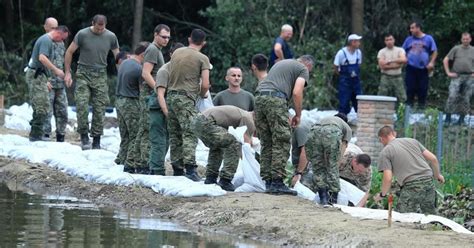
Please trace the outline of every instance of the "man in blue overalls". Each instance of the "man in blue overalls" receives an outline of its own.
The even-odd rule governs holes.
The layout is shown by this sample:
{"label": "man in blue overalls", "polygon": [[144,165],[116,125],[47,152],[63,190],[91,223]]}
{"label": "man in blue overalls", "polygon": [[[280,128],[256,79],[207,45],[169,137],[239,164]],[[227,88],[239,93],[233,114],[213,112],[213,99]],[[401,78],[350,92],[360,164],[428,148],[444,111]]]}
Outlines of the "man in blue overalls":
{"label": "man in blue overalls", "polygon": [[356,34],[351,34],[348,38],[347,46],[339,50],[336,55],[333,63],[335,74],[340,76],[339,77],[338,91],[339,107],[338,111],[347,115],[351,111],[350,103],[352,100],[352,105],[357,113],[357,103],[356,96],[362,94],[360,79],[360,65],[362,61],[362,51],[359,49],[362,37]]}

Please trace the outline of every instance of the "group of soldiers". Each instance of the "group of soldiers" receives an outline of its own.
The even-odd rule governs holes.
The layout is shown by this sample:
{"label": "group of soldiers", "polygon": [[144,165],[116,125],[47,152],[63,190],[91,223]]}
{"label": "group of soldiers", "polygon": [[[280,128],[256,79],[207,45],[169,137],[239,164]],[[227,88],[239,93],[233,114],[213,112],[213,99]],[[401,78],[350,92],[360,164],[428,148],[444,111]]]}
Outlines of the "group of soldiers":
{"label": "group of soldiers", "polygon": [[[107,19],[102,14],[92,17],[92,25],[79,31],[66,51],[54,48],[68,37],[69,32],[65,26],[56,26],[38,39],[34,45],[32,58],[27,70],[31,101],[34,110],[30,141],[44,140],[44,125],[47,117],[52,79],[58,80],[68,87],[72,86],[71,67],[72,55],[76,50],[80,50],[77,72],[75,77],[78,126],[82,149],[100,149],[100,138],[103,133],[103,118],[108,99],[108,89],[106,77],[107,54],[111,50],[116,58],[118,69],[116,92],[116,105],[121,138],[120,149],[115,162],[123,165],[126,172],[159,175],[165,175],[165,157],[169,146],[173,176],[185,176],[194,181],[202,181],[197,171],[195,154],[198,138],[210,149],[204,184],[217,184],[226,191],[234,191],[232,179],[236,170],[241,152],[241,143],[226,130],[230,127],[247,126],[243,141],[252,145],[252,137],[256,135],[261,139],[260,167],[267,193],[297,195],[284,182],[289,152],[291,148],[295,168],[292,184],[300,180],[317,193],[323,205],[336,203],[340,189],[339,176],[351,182],[366,193],[363,200],[357,204],[363,206],[369,195],[371,172],[371,158],[360,150],[345,152],[352,137],[352,131],[346,116],[348,105],[360,88],[359,76],[360,72],[361,52],[357,48],[362,37],[354,34],[348,37],[348,47],[339,51],[334,63],[342,81],[339,96],[344,104],[337,115],[324,118],[317,124],[311,126],[301,121],[303,94],[315,62],[311,55],[303,55],[295,59],[284,56],[293,56],[287,42],[292,36],[292,26],[284,25],[272,48],[271,58],[274,64],[267,73],[269,61],[265,55],[257,54],[251,58],[251,70],[259,82],[254,94],[241,89],[242,69],[234,66],[228,69],[225,78],[229,87],[214,97],[214,106],[199,113],[195,105],[198,101],[209,97],[211,63],[208,57],[199,51],[206,45],[206,33],[199,29],[194,29],[188,38],[189,46],[177,43],[170,48],[171,60],[165,64],[162,51],[168,44],[171,37],[171,29],[165,24],[155,26],[153,42],[140,42],[132,54],[119,53],[119,45],[115,34],[106,29]],[[445,181],[439,172],[436,158],[415,140],[395,139],[396,135],[391,127],[383,127],[379,133],[381,141],[386,146],[381,154],[382,160],[378,168],[385,173],[381,193],[374,198],[378,201],[388,193],[390,185],[386,185],[387,178],[391,178],[393,170],[401,185],[424,180],[421,184],[431,190],[433,176],[440,181]],[[405,61],[380,56],[381,70],[398,70]],[[410,198],[415,207],[405,208],[404,211],[416,211],[420,200]],[[88,121],[89,99],[92,106],[92,122],[90,130]],[[64,141],[64,134],[59,130],[56,135],[58,141]],[[289,103],[293,108],[296,115],[288,117]],[[410,161],[399,161],[391,156],[402,156]],[[56,97],[64,92],[64,87],[54,91]],[[55,61],[56,56],[64,58],[64,73],[61,60]],[[310,180],[303,180],[305,174],[311,174]],[[387,75],[388,86],[394,81]],[[399,170],[400,165],[403,170],[403,175]],[[93,138],[91,146],[89,135]],[[406,194],[412,196],[413,190]]]}

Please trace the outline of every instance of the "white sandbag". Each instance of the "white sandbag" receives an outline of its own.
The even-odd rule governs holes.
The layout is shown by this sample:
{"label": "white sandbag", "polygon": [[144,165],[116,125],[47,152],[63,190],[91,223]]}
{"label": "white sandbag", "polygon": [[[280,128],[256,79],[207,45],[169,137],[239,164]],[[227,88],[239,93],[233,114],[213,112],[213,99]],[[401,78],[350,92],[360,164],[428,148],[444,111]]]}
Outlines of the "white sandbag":
{"label": "white sandbag", "polygon": [[[411,223],[422,223],[420,224],[434,223],[438,222],[450,228],[454,231],[459,233],[470,234],[474,234],[457,223],[453,221],[443,217],[434,215],[427,215],[415,213],[401,213],[394,211],[392,213],[392,221],[404,222]],[[340,205],[336,205],[336,207],[340,208],[343,212],[347,213],[354,217],[366,219],[385,220],[388,218],[388,211],[380,209],[372,209],[356,207],[352,207]]]}
{"label": "white sandbag", "polygon": [[209,91],[207,93],[207,98],[199,98],[196,104],[196,109],[201,113],[209,108],[214,106],[213,103],[211,95]]}
{"label": "white sandbag", "polygon": [[[357,187],[342,179],[340,179],[340,186],[341,190],[338,194],[338,198],[337,203],[341,205],[347,206],[350,200],[355,206],[358,204],[365,194],[364,192],[357,188]],[[315,201],[319,204],[319,198],[318,194],[314,192],[298,181],[293,188],[298,194],[302,198]]]}

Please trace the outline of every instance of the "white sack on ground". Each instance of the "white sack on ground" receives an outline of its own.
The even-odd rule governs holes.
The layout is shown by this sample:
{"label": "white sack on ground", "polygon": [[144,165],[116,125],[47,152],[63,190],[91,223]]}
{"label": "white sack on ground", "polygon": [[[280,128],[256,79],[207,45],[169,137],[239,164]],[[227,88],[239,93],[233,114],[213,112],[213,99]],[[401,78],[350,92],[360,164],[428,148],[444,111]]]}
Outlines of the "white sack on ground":
{"label": "white sack on ground", "polygon": [[135,185],[152,188],[156,191],[167,195],[188,197],[195,196],[219,196],[227,193],[216,185],[206,185],[194,182],[184,177],[171,177],[131,174],[123,172],[123,166],[114,164],[115,153],[104,150],[92,150],[82,151],[79,146],[72,145],[68,143],[46,142],[31,142],[26,138],[16,135],[0,135],[0,155],[11,157],[17,159],[25,159],[30,162],[46,164],[51,167],[59,170],[69,175],[79,177],[91,182],[104,184],[130,186]]}
{"label": "white sack on ground", "polygon": [[[350,183],[340,178],[340,186],[341,190],[338,194],[338,198],[337,203],[343,205],[347,206],[350,200],[354,205],[358,204],[365,194],[365,193]],[[299,197],[310,200],[316,199],[319,204],[319,197],[317,193],[315,193],[307,187],[298,181],[293,188],[297,192]]]}
{"label": "white sack on ground", "polygon": [[[438,222],[450,228],[454,231],[459,233],[470,234],[474,234],[457,223],[453,221],[443,217],[434,215],[427,215],[415,213],[401,213],[394,211],[392,213],[392,220],[394,221],[412,223],[419,223],[423,224],[432,223]],[[335,206],[339,208],[344,212],[350,214],[351,216],[365,219],[386,220],[388,217],[388,211],[380,209],[370,209],[366,208],[352,207],[340,205]]]}

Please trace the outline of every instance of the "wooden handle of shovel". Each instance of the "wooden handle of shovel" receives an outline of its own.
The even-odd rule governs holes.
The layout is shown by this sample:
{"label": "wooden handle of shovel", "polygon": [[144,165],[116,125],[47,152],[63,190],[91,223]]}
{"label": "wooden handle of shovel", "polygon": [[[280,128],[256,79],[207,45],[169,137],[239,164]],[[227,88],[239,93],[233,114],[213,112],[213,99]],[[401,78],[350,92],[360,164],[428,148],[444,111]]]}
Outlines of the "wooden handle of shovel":
{"label": "wooden handle of shovel", "polygon": [[388,199],[388,227],[391,227],[392,219],[393,202],[393,195],[391,194],[389,194]]}

